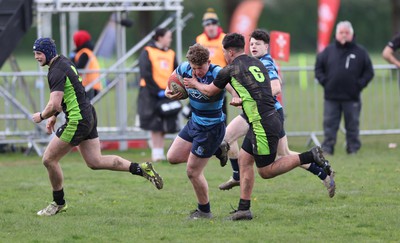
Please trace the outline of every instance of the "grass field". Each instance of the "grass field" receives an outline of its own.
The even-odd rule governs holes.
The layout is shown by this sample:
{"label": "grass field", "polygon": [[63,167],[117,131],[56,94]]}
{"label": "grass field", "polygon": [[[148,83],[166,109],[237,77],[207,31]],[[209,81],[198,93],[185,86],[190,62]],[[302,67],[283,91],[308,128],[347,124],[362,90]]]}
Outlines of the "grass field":
{"label": "grass field", "polygon": [[[389,142],[400,144],[399,136],[374,136],[362,137],[363,148],[355,157],[344,154],[343,137],[340,135],[335,156],[328,157],[337,173],[337,194],[332,200],[328,196],[326,190],[316,177],[301,169],[297,169],[274,179],[264,181],[257,175],[252,200],[252,210],[255,217],[252,221],[242,222],[233,222],[225,220],[231,210],[231,206],[237,207],[239,196],[239,187],[228,191],[220,191],[217,186],[229,177],[231,172],[229,166],[221,168],[216,158],[210,161],[205,172],[209,185],[210,202],[214,216],[212,220],[188,221],[187,217],[190,211],[196,208],[196,199],[190,183],[185,174],[185,165],[171,165],[165,162],[155,164],[155,168],[164,177],[165,187],[159,191],[143,178],[133,176],[128,173],[104,171],[93,171],[87,168],[77,152],[71,153],[61,161],[65,177],[65,190],[69,208],[67,212],[53,217],[38,217],[35,212],[46,206],[51,199],[51,191],[47,176],[47,172],[36,155],[26,156],[19,154],[1,154],[0,159],[0,242],[263,242],[400,242],[400,213],[399,148],[388,149]],[[146,161],[149,157],[149,150],[130,150],[119,154],[135,161]],[[300,137],[289,138],[293,150],[305,150],[305,142],[308,138]],[[108,154],[115,151],[103,151]]]}
{"label": "grass field", "polygon": [[[48,218],[39,218],[35,213],[51,202],[51,190],[45,169],[36,155],[26,156],[19,154],[0,154],[0,242],[277,242],[400,242],[400,182],[398,178],[400,170],[400,148],[388,149],[388,143],[396,143],[400,146],[399,135],[373,136],[362,136],[363,148],[357,156],[349,156],[345,154],[343,134],[340,133],[335,156],[329,158],[337,174],[337,195],[331,200],[327,195],[326,190],[316,177],[300,169],[270,180],[263,180],[257,175],[252,201],[253,220],[248,222],[232,222],[225,220],[231,210],[231,205],[236,208],[239,197],[238,187],[227,192],[218,190],[218,185],[229,178],[231,171],[229,167],[221,168],[217,159],[212,159],[206,169],[211,205],[214,218],[210,220],[188,221],[187,216],[196,206],[196,199],[191,185],[185,174],[185,165],[170,165],[165,162],[154,165],[165,180],[165,188],[158,192],[147,180],[129,174],[106,171],[92,171],[86,167],[78,153],[71,153],[61,162],[64,170],[66,198],[69,204],[68,212]],[[306,114],[304,121],[296,104],[323,104],[309,99],[311,90],[303,91],[296,85],[287,84],[286,89],[290,102],[285,110],[288,115],[286,126],[288,131],[297,131],[309,125],[312,131],[319,128],[321,115]],[[393,117],[387,120],[396,127],[399,109],[397,99],[383,106],[380,102],[386,93],[378,90],[382,86],[372,86],[365,92],[371,92],[374,98],[368,93],[363,111],[375,104],[377,112],[367,112],[362,125],[373,124],[372,128],[391,129],[379,115],[386,106]],[[130,150],[119,154],[134,161],[145,161],[149,159],[149,150]],[[298,151],[306,150],[307,137],[289,137],[291,148]],[[114,117],[115,110],[107,106],[103,115],[97,106],[99,116]],[[397,86],[389,86],[393,94],[386,97],[397,97]],[[129,117],[133,120],[134,109],[129,109]],[[129,104],[133,103],[133,91],[128,98]],[[109,100],[116,102],[112,92]],[[29,63],[36,64],[30,56]],[[26,121],[19,121],[18,128],[25,127],[19,123]],[[33,90],[34,81],[30,83]],[[103,151],[110,154],[114,151]]]}

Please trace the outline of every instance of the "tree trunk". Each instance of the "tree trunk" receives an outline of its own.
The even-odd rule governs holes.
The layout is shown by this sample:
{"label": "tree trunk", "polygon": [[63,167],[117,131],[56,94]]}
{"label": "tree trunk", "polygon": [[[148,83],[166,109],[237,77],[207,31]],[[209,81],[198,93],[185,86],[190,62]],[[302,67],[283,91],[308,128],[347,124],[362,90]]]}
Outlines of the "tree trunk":
{"label": "tree trunk", "polygon": [[224,8],[226,11],[226,18],[227,28],[229,28],[225,31],[229,30],[230,21],[234,11],[241,1],[242,0],[224,0],[224,4],[222,5],[226,6]]}
{"label": "tree trunk", "polygon": [[400,0],[391,0],[392,10],[392,33],[393,35],[398,32],[400,31]]}
{"label": "tree trunk", "polygon": [[148,34],[151,29],[152,31],[152,11],[139,11],[138,13],[138,17],[140,21],[140,24],[137,25],[139,30],[140,37],[142,38]]}

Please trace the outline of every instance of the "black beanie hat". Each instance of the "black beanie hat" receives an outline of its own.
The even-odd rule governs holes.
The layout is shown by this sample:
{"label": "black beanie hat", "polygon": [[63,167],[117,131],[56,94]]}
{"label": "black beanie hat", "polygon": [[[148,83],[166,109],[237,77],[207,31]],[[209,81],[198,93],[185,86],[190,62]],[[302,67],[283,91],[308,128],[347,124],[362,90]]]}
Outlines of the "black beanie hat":
{"label": "black beanie hat", "polygon": [[55,42],[53,39],[49,38],[38,38],[34,43],[33,47],[33,51],[39,51],[45,54],[46,58],[46,63],[44,64],[49,64],[49,63],[53,57],[54,58],[57,54]]}

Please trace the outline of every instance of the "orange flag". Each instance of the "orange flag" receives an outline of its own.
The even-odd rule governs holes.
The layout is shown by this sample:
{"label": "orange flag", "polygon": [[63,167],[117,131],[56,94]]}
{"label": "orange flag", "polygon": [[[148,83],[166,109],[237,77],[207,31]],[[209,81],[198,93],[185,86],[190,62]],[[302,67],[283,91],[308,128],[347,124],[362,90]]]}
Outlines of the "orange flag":
{"label": "orange flag", "polygon": [[264,4],[262,0],[247,0],[240,3],[235,10],[232,16],[229,32],[232,33],[236,32],[242,34],[245,38],[245,50],[247,54],[249,51],[249,43],[248,45],[250,35],[255,28],[256,30],[258,19],[262,11]]}
{"label": "orange flag", "polygon": [[318,7],[318,32],[317,49],[318,53],[322,51],[330,42],[331,40],[331,36],[334,25],[340,5],[340,0],[319,0]]}

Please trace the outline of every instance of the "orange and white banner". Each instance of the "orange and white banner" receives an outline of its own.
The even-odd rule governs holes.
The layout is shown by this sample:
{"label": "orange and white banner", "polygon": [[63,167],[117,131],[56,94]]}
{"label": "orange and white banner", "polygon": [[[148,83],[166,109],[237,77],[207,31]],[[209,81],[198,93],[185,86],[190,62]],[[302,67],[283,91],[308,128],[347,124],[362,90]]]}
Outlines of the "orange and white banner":
{"label": "orange and white banner", "polygon": [[290,53],[290,34],[285,32],[277,31],[271,31],[270,34],[270,51],[271,57],[275,60],[289,61]]}
{"label": "orange and white banner", "polygon": [[264,6],[263,0],[247,0],[241,2],[237,7],[234,12],[231,20],[229,32],[232,33],[238,33],[242,34],[245,38],[245,50],[247,54],[249,51],[249,42],[250,34],[256,29],[258,20]]}
{"label": "orange and white banner", "polygon": [[340,5],[340,0],[319,0],[318,7],[318,32],[317,49],[318,53],[322,51],[329,44],[331,40],[331,36],[332,32]]}

